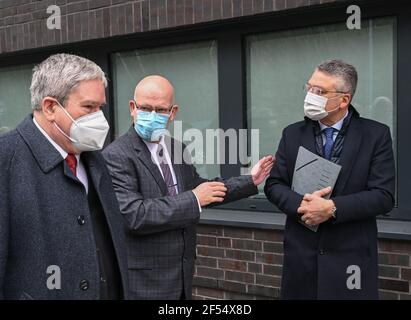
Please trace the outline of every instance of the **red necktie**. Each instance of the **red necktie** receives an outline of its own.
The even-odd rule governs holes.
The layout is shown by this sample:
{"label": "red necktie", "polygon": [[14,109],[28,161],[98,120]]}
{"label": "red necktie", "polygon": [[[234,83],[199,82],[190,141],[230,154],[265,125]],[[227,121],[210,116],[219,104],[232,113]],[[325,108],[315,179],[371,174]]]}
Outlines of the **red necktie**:
{"label": "red necktie", "polygon": [[76,177],[76,172],[77,160],[74,154],[68,154],[65,160],[67,163],[70,169]]}

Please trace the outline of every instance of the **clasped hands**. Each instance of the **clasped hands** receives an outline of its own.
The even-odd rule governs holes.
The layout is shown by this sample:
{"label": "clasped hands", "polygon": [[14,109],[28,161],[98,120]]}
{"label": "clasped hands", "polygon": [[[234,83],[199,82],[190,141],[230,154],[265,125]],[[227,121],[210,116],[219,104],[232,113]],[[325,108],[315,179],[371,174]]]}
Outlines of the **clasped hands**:
{"label": "clasped hands", "polygon": [[302,216],[301,220],[307,224],[312,226],[320,224],[330,219],[332,216],[333,209],[335,205],[332,200],[324,199],[324,197],[331,193],[332,190],[330,186],[310,194],[305,194],[300,206],[297,211]]}

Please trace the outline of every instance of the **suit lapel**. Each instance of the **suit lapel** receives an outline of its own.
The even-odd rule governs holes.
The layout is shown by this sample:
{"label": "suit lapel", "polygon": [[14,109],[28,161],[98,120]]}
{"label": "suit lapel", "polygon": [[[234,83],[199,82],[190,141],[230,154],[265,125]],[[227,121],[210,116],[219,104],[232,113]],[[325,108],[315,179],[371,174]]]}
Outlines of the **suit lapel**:
{"label": "suit lapel", "polygon": [[[81,155],[81,160],[84,161],[89,179],[91,179],[91,184],[92,182],[95,190],[96,190],[97,194],[99,194],[100,186],[101,182],[102,174],[101,168],[96,167],[96,161],[92,152],[83,152]],[[104,200],[100,202],[103,204]]]}
{"label": "suit lapel", "polygon": [[315,154],[317,154],[316,148],[315,145],[315,141],[313,123],[311,120],[306,120],[306,124],[303,128],[302,142],[302,146],[311,152]]}
{"label": "suit lapel", "polygon": [[159,169],[152,158],[150,152],[146,146],[143,146],[147,149],[145,150],[139,150],[138,154],[137,155],[138,157],[153,177],[156,182],[165,196],[168,192],[167,187],[163,178],[159,170]]}
{"label": "suit lapel", "polygon": [[161,174],[157,166],[151,156],[151,154],[147,147],[143,141],[138,135],[133,127],[127,133],[130,137],[134,148],[137,152],[137,156],[142,163],[153,177],[163,194],[163,195],[167,195],[168,193],[167,187]]}
{"label": "suit lapel", "polygon": [[48,173],[52,170],[64,160],[60,153],[56,149],[39,130],[36,126],[33,121],[33,116],[29,115],[22,123],[18,125],[16,129],[19,133],[31,151],[32,155],[36,160],[39,166],[44,173]]}
{"label": "suit lapel", "polygon": [[82,185],[82,183],[80,181],[73,173],[70,169],[66,162],[64,161],[65,162],[63,167],[64,169],[63,168],[64,172],[64,175],[68,178],[76,182],[77,183]]}
{"label": "suit lapel", "polygon": [[74,175],[61,155],[56,149],[39,130],[36,126],[33,121],[33,115],[29,115],[16,129],[19,133],[31,151],[32,155],[36,160],[39,166],[44,173],[47,174],[55,168],[63,161],[63,172],[66,177],[76,182],[82,184]]}
{"label": "suit lapel", "polygon": [[112,208],[107,205],[109,203],[104,199],[104,195],[110,194],[110,190],[106,190],[106,185],[101,183],[102,182],[103,172],[102,167],[98,165],[94,152],[83,152],[81,155],[81,159],[85,165],[88,179],[89,183],[89,192],[91,188],[93,188],[96,196],[99,200],[101,205],[108,224],[110,230],[113,235],[115,230],[112,225],[110,217],[110,213],[112,212]]}
{"label": "suit lapel", "polygon": [[355,160],[359,152],[362,141],[362,133],[360,123],[358,117],[353,115],[345,137],[343,149],[339,164],[342,166],[335,188],[333,192],[334,195],[339,194],[343,191],[348,180],[351,174],[352,169],[354,165]]}

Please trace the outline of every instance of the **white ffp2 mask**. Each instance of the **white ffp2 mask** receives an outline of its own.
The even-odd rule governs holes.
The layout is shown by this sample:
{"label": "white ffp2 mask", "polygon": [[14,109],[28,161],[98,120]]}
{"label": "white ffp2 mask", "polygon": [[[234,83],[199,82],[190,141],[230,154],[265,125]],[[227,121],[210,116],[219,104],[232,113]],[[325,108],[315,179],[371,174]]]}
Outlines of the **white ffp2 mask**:
{"label": "white ffp2 mask", "polygon": [[70,140],[75,148],[81,152],[86,151],[94,151],[102,149],[107,135],[109,130],[109,125],[102,111],[101,110],[90,114],[85,115],[75,120],[71,116],[59,102],[59,105],[70,119],[72,120],[72,124],[70,130],[70,136],[64,133],[62,129],[54,122],[54,124],[59,131]]}

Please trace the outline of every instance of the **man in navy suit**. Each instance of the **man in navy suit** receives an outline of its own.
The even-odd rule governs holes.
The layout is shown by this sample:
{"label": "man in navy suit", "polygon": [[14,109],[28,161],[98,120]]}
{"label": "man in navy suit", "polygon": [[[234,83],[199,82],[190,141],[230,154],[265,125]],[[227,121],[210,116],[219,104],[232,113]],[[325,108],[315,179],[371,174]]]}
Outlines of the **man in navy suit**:
{"label": "man in navy suit", "polygon": [[[276,156],[277,160],[265,185],[265,193],[268,199],[287,215],[284,237],[284,259],[281,295],[283,299],[378,299],[378,265],[376,216],[390,212],[394,205],[395,183],[395,170],[391,136],[389,128],[378,122],[362,118],[351,104],[357,86],[357,73],[354,67],[340,60],[328,60],[318,66],[306,85],[307,93],[304,104],[305,120],[291,125],[284,129]],[[343,166],[334,189],[328,188],[304,196],[291,191],[291,186],[296,158],[300,145],[329,160]],[[320,225],[315,233],[297,221],[300,219],[310,225]],[[332,191],[330,199],[323,198]]]}
{"label": "man in navy suit", "polygon": [[34,69],[31,87],[31,99],[33,112],[14,130],[0,137],[0,299],[122,299],[128,297],[127,265],[123,223],[110,177],[104,161],[99,151],[103,146],[109,127],[101,109],[105,102],[105,89],[107,82],[103,71],[93,62],[75,55],[60,54],[51,56]]}

